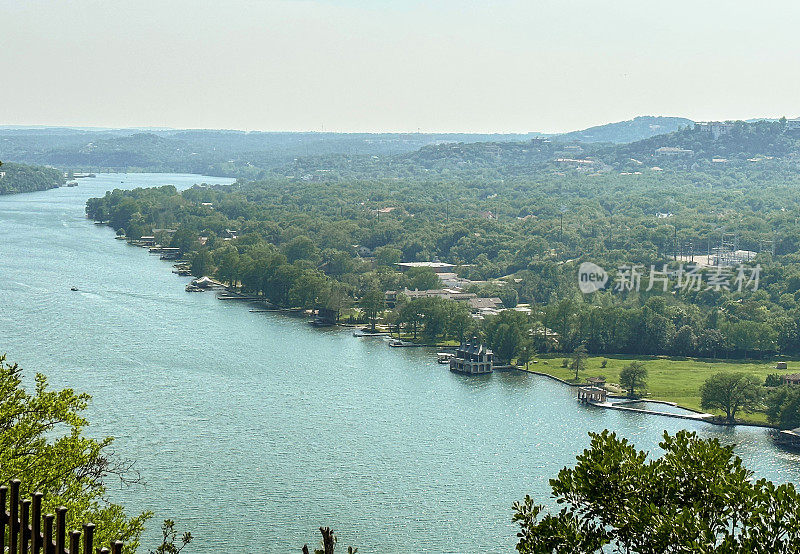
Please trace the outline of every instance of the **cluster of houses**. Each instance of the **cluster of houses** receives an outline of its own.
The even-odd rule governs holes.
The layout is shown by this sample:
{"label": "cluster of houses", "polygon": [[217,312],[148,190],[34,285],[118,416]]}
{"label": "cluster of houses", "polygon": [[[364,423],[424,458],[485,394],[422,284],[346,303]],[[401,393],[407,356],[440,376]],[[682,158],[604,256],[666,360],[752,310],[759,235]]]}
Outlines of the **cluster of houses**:
{"label": "cluster of houses", "polygon": [[472,292],[465,291],[469,286],[485,284],[485,281],[473,281],[459,277],[454,271],[455,265],[442,262],[406,262],[396,264],[402,272],[412,268],[423,267],[431,269],[438,274],[443,287],[438,289],[418,290],[391,290],[385,291],[385,302],[388,307],[393,308],[396,304],[399,295],[403,295],[410,299],[427,298],[442,298],[455,301],[462,301],[468,304],[474,317],[481,319],[486,316],[497,314],[505,308],[501,299],[497,297],[483,298]]}

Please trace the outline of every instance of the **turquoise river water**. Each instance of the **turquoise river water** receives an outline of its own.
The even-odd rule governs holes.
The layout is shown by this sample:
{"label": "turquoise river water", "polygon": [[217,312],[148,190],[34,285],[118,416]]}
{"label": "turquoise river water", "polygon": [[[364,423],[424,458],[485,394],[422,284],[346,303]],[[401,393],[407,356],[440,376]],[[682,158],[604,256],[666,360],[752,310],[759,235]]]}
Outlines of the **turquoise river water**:
{"label": "turquoise river water", "polygon": [[35,371],[46,374],[54,387],[71,387],[94,395],[88,414],[92,435],[114,435],[117,455],[135,459],[146,486],[126,488],[112,482],[109,494],[132,512],[149,508],[155,512],[144,546],[154,545],[160,520],[170,516],[196,536],[190,552],[298,552],[303,543],[317,544],[320,524],[336,528],[342,545],[359,546],[359,552],[511,552],[516,541],[510,506],[528,492],[547,503],[547,481],[589,444],[587,432],[610,428],[647,449],[655,449],[662,433],[687,428],[737,444],[737,452],[759,476],[800,483],[800,457],[774,448],[763,428],[720,428],[704,423],[578,406],[570,389],[542,377],[514,372],[471,378],[454,374],[436,362],[434,352],[421,348],[391,349],[379,338],[354,338],[350,330],[312,328],[303,319],[248,311],[246,304],[218,301],[212,293],[185,293],[187,279],[172,274],[170,264],[114,238],[112,229],[93,224],[84,217],[85,200],[111,189],[172,184],[181,189],[200,182],[225,183],[231,180],[191,175],[105,174],[81,181],[78,187],[0,197],[0,351],[25,368],[28,382]]}

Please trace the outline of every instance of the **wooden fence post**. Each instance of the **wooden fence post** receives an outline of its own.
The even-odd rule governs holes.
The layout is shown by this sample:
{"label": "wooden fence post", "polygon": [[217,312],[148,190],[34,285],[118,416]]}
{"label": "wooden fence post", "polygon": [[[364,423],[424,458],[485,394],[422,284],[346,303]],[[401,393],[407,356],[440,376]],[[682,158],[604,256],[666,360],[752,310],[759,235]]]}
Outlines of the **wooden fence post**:
{"label": "wooden fence post", "polygon": [[6,506],[8,489],[5,485],[0,488],[0,546],[5,546],[5,529],[8,522],[9,517],[6,511]]}
{"label": "wooden fence post", "polygon": [[19,507],[20,480],[14,479],[11,483],[11,494],[9,506],[10,523],[9,528],[9,553],[14,554],[18,551],[19,515],[18,511]]}
{"label": "wooden fence post", "polygon": [[[93,548],[93,540],[95,525],[91,523],[86,523],[88,524],[83,524],[83,554],[95,554],[92,552]],[[72,552],[69,554],[73,554]]]}
{"label": "wooden fence post", "polygon": [[56,509],[56,531],[55,548],[56,554],[65,554],[66,524],[65,520],[67,508],[63,506]]}
{"label": "wooden fence post", "polygon": [[29,524],[29,518],[31,501],[28,498],[20,501],[21,512],[20,517],[20,533],[19,554],[27,554],[28,550],[28,541],[30,533]]}
{"label": "wooden fence post", "polygon": [[70,532],[70,543],[69,554],[79,554],[80,550],[80,538],[81,534],[80,531],[74,530]]}
{"label": "wooden fence post", "polygon": [[41,508],[43,496],[42,492],[35,492],[32,497],[33,501],[32,505],[31,524],[31,550],[33,554],[40,554],[42,545],[41,526]]}
{"label": "wooden fence post", "polygon": [[53,527],[55,516],[52,514],[48,514],[44,516],[44,554],[54,554],[55,550],[53,540]]}
{"label": "wooden fence post", "polygon": [[[94,538],[96,527],[94,523],[83,523],[83,532],[76,530],[71,531],[67,537],[66,526],[66,518],[67,508],[63,506],[56,508],[56,515],[50,514],[42,515],[43,493],[39,492],[33,493],[30,499],[20,499],[21,482],[17,478],[10,482],[10,487],[0,485],[0,554],[94,554]],[[122,541],[114,541],[110,547],[97,547],[96,554],[122,554],[124,545]],[[65,548],[68,537],[69,549]],[[81,535],[83,539],[81,549]]]}

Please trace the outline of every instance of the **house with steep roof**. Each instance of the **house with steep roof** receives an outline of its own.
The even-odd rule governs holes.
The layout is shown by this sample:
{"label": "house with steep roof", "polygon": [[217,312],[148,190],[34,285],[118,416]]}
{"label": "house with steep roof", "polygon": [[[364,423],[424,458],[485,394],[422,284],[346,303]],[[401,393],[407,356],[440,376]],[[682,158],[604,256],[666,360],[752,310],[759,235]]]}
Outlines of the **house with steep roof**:
{"label": "house with steep roof", "polygon": [[456,351],[455,355],[450,361],[450,370],[454,372],[468,374],[472,375],[477,374],[485,374],[493,372],[493,352],[480,342],[478,338],[473,336],[471,340],[462,342]]}

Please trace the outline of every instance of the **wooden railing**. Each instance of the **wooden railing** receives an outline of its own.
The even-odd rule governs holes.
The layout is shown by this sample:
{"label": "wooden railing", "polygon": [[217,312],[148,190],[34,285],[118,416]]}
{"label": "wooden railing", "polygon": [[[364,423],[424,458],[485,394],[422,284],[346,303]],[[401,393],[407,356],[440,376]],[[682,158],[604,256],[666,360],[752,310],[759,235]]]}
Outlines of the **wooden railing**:
{"label": "wooden railing", "polygon": [[[12,480],[10,488],[5,486],[0,487],[0,549],[7,545],[7,550],[0,550],[13,554],[81,554],[81,538],[82,540],[82,554],[94,554],[93,547],[95,525],[91,523],[83,524],[83,532],[74,530],[66,534],[66,519],[67,507],[57,507],[55,515],[51,514],[42,515],[41,510],[43,494],[39,492],[34,493],[31,499],[20,499],[20,480]],[[122,541],[115,541],[110,548],[98,548],[96,552],[102,554],[121,554],[123,546]]]}

